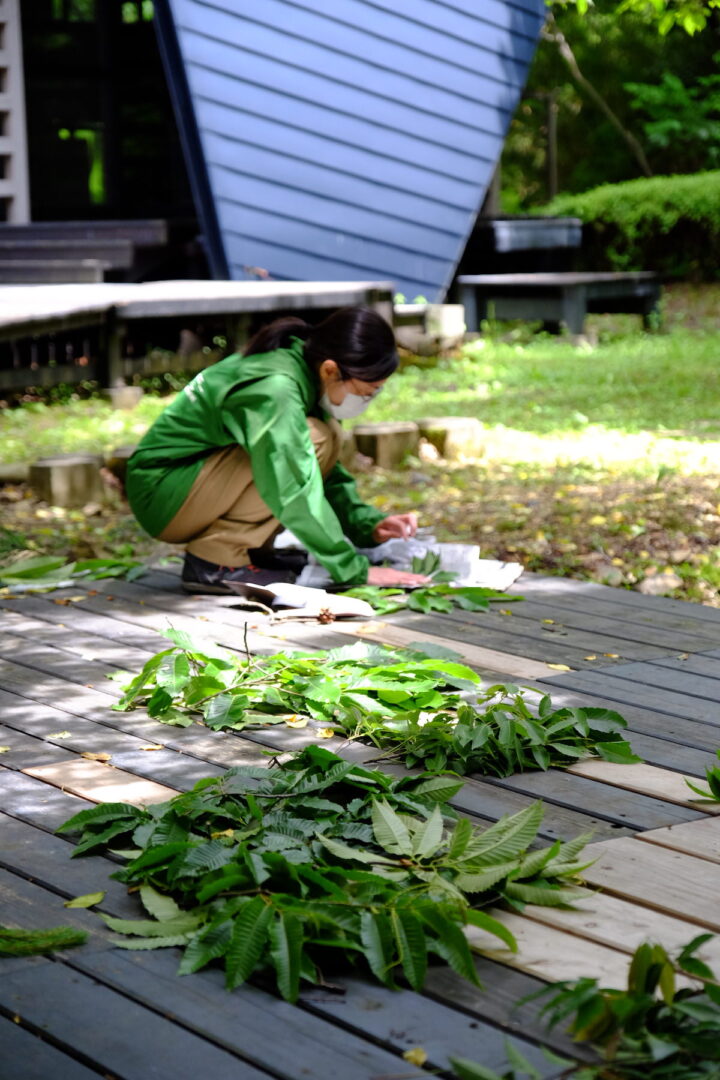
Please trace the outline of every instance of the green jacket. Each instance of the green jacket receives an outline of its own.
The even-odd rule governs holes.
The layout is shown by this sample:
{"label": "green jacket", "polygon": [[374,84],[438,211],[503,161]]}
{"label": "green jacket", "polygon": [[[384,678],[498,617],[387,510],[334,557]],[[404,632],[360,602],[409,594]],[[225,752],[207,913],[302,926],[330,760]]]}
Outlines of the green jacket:
{"label": "green jacket", "polygon": [[257,489],[274,516],[302,542],[337,582],[366,582],[369,562],[351,546],[372,546],[372,530],[386,515],[361,501],[351,475],[338,463],[323,481],[305,418],[319,414],[317,381],[303,359],[303,343],[294,337],[290,348],[245,357],[234,354],[198,374],[155,421],[128,462],[126,486],[131,508],[142,526],[154,537],[160,534],[181,507],[209,454],[235,443],[248,452]]}

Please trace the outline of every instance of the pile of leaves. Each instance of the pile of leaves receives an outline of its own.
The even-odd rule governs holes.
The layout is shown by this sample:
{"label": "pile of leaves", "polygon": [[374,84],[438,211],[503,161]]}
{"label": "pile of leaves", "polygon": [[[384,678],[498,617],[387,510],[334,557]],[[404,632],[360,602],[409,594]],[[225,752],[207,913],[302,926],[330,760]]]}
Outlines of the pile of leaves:
{"label": "pile of leaves", "polygon": [[420,776],[397,780],[345,761],[321,747],[312,746],[285,763],[270,768],[244,767],[229,770],[222,778],[201,780],[191,792],[145,810],[125,804],[108,804],[79,812],[58,831],[82,834],[75,855],[110,845],[129,862],[114,876],[138,891],[150,918],[135,921],[102,916],[120,947],[139,950],[182,945],[181,975],[197,971],[215,960],[222,960],[229,990],[256,973],[271,975],[284,999],[296,1001],[302,980],[318,984],[342,961],[369,969],[379,981],[393,988],[400,973],[417,990],[423,985],[429,954],[441,957],[461,975],[477,984],[476,971],[463,929],[468,924],[493,934],[511,949],[517,948],[512,935],[500,922],[477,907],[491,903],[565,905],[585,894],[572,884],[585,865],[577,861],[587,837],[531,851],[544,810],[540,802],[483,830],[464,819],[449,818],[445,802],[463,786],[453,778]]}
{"label": "pile of leaves", "polygon": [[177,647],[162,651],[148,661],[140,673],[128,683],[116,709],[126,712],[143,703],[152,717],[169,724],[187,726],[199,717],[210,728],[240,731],[249,727],[285,722],[296,728],[314,722],[320,737],[364,738],[410,767],[418,765],[430,771],[479,772],[500,777],[528,769],[564,766],[592,754],[624,764],[639,760],[621,734],[627,723],[618,713],[602,708],[555,708],[547,694],[500,683],[481,690],[479,674],[459,662],[452,651],[438,647],[439,657],[418,651],[390,649],[360,642],[332,651],[285,653],[253,660],[206,645],[198,645],[185,633],[170,629],[164,633]]}
{"label": "pile of leaves", "polygon": [[131,582],[148,571],[148,567],[139,560],[122,557],[85,559],[69,562],[63,557],[30,555],[18,558],[0,566],[0,588],[10,588],[19,591],[42,591],[110,577],[124,577]]}

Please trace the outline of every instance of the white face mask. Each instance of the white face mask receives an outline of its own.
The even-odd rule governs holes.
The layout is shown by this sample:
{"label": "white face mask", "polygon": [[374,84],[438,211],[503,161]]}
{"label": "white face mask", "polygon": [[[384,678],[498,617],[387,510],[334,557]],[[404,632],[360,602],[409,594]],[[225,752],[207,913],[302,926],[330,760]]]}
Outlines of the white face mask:
{"label": "white face mask", "polygon": [[347,392],[341,404],[335,404],[330,401],[326,392],[321,396],[319,402],[322,409],[338,420],[349,419],[356,417],[365,411],[380,391],[380,387],[371,395],[358,395],[351,392]]}

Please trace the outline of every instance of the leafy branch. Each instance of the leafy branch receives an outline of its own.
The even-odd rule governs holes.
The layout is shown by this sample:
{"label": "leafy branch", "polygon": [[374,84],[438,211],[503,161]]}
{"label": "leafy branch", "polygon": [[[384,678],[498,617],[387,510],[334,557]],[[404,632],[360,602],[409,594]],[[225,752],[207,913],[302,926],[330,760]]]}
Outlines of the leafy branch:
{"label": "leafy branch", "polygon": [[[701,787],[686,779],[686,783],[689,788],[701,796],[702,801],[711,802],[715,803],[720,802],[720,766],[706,767],[706,775],[707,789]],[[715,755],[720,759],[720,750],[718,750]]]}
{"label": "leafy branch", "polygon": [[0,566],[0,587],[12,587],[29,591],[50,590],[72,584],[112,577],[124,577],[131,582],[148,571],[148,567],[141,561],[129,558],[93,558],[67,563],[63,557],[43,556],[33,556],[20,558]]}
{"label": "leafy branch", "polygon": [[503,683],[481,689],[479,676],[445,648],[432,657],[418,650],[397,650],[360,643],[327,652],[284,653],[249,664],[235,654],[204,646],[201,652],[187,634],[170,629],[165,635],[177,646],[155,655],[125,687],[125,693],[115,708],[126,712],[144,703],[150,716],[167,723],[186,727],[199,716],[209,728],[237,730],[281,722],[296,726],[314,722],[322,734],[366,739],[389,755],[434,772],[449,771],[505,776],[517,771],[566,765],[592,754],[621,763],[639,761],[622,735],[626,722],[617,712],[599,708],[555,708],[548,694]]}
{"label": "leafy branch", "polygon": [[[541,1012],[548,1017],[548,1027],[569,1024],[568,1031],[579,1042],[590,1042],[600,1058],[592,1063],[554,1059],[559,1066],[566,1066],[560,1076],[574,1080],[716,1080],[720,1074],[720,983],[709,966],[695,954],[713,935],[704,933],[685,945],[674,960],[660,944],[644,943],[637,948],[630,963],[626,990],[599,987],[596,979],[586,978],[553,984],[530,997],[551,997]],[[508,1043],[508,1070],[501,1075],[468,1059],[450,1059],[459,1080],[540,1080],[541,1074]],[[694,979],[695,986],[678,986],[677,974]]]}
{"label": "leafy branch", "polygon": [[255,974],[271,974],[282,997],[296,1001],[302,981],[322,984],[339,960],[368,970],[384,985],[394,988],[400,975],[416,990],[423,986],[429,955],[440,957],[471,982],[479,982],[463,928],[469,925],[487,931],[513,950],[517,946],[506,926],[479,908],[490,903],[568,905],[585,893],[574,885],[585,864],[577,860],[587,837],[532,851],[544,810],[540,801],[484,830],[449,813],[445,805],[463,784],[450,778],[422,776],[396,779],[345,761],[315,745],[290,760],[270,768],[244,767],[229,770],[222,778],[201,780],[191,792],[147,809],[113,803],[79,812],[57,831],[81,833],[76,855],[110,845],[130,861],[114,876],[138,891],[149,918],[130,920],[102,916],[121,948],[142,949],[183,946],[180,974],[195,972],[215,960],[224,962],[227,988],[233,989]]}

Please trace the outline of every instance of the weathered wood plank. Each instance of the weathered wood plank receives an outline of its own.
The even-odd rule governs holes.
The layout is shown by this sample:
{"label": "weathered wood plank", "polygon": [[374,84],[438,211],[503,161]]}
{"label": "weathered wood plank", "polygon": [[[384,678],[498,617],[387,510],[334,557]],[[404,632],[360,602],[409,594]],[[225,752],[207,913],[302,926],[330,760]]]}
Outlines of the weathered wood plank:
{"label": "weathered wood plank", "polygon": [[67,631],[69,624],[74,629],[83,634],[152,653],[164,648],[166,640],[150,628],[145,630],[113,618],[112,612],[105,611],[101,614],[96,614],[73,603],[71,616],[65,607],[57,605],[53,600],[59,598],[53,593],[42,596],[25,595],[16,597],[4,597],[0,602],[0,611],[34,619]]}
{"label": "weathered wood plank", "polygon": [[[589,627],[569,627],[563,622],[564,612],[540,607],[541,615],[536,612],[532,618],[525,610],[523,602],[497,611],[498,605],[475,621],[471,621],[467,613],[453,612],[442,615],[442,634],[449,639],[465,640],[478,645],[491,645],[545,662],[563,662],[575,667],[611,665],[617,655],[636,660],[649,660],[667,655],[666,648],[596,631]],[[437,628],[437,618],[403,612],[402,625],[412,625],[422,629]],[[594,656],[595,660],[587,660],[588,654]],[[400,621],[397,615],[391,619]]]}
{"label": "weathered wood plank", "polygon": [[652,686],[634,683],[628,680],[615,677],[613,671],[605,670],[601,672],[585,671],[554,673],[542,679],[542,683],[551,686],[557,686],[591,695],[596,692],[606,700],[628,705],[636,705],[713,726],[716,731],[720,725],[720,718],[716,702],[701,698],[690,698],[683,694],[666,690],[656,689]]}
{"label": "weathered wood plank", "polygon": [[406,991],[397,992],[358,978],[342,978],[339,984],[344,991],[343,995],[324,993],[313,988],[304,993],[301,1002],[307,1009],[332,1019],[346,1029],[362,1031],[384,1045],[392,1045],[398,1052],[420,1046],[428,1055],[428,1063],[436,1068],[449,1069],[449,1056],[458,1056],[481,1061],[486,1068],[501,1069],[507,1062],[507,1038],[544,1075],[554,1075],[556,1069],[537,1046],[525,1039],[510,1036],[485,1021],[474,1021],[472,1017],[458,1011],[446,1004]]}
{"label": "weathered wood plank", "polygon": [[[576,902],[572,909],[562,909],[529,905],[524,909],[523,916],[538,922],[630,954],[645,941],[659,942],[671,952],[680,950],[691,939],[693,929],[681,918],[671,916],[602,892],[595,892],[587,899]],[[698,955],[716,968],[720,967],[720,938],[713,938],[703,946]],[[642,837],[649,834],[638,834]]]}
{"label": "weathered wood plank", "polygon": [[628,764],[619,764],[595,758],[583,760],[573,764],[568,771],[576,775],[600,782],[610,786],[636,792],[668,802],[675,803],[709,814],[720,814],[720,804],[700,803],[685,781],[685,777],[680,773],[658,768],[644,763]]}
{"label": "weathered wood plank", "polygon": [[53,646],[31,643],[19,635],[0,633],[0,656],[7,660],[16,661],[20,660],[23,666],[44,674],[49,674],[92,687],[112,698],[117,699],[121,693],[119,686],[114,682],[107,679],[109,661],[94,661]]}
{"label": "weathered wood plank", "polygon": [[[46,1080],[50,1077],[66,1080],[98,1080],[98,1073],[44,1040],[36,1036],[11,1019],[0,1018],[0,1046],[2,1050],[2,1070],[3,1080]],[[4,961],[3,972],[7,971]]]}
{"label": "weathered wood plank", "polygon": [[710,818],[636,834],[638,839],[672,849],[714,862],[720,863],[720,821],[716,818]]}
{"label": "weathered wood plank", "polygon": [[682,694],[692,698],[697,697],[716,702],[720,699],[720,679],[712,677],[705,673],[688,672],[680,668],[673,668],[654,663],[632,663],[614,666],[612,674],[614,678],[626,679],[634,683]]}
{"label": "weathered wood plank", "polygon": [[598,860],[583,875],[586,881],[616,895],[708,928],[717,932],[720,928],[720,911],[717,900],[720,889],[720,867],[701,859],[649,843],[625,837],[589,845],[582,856]]}
{"label": "weathered wood plank", "polygon": [[0,623],[4,633],[9,633],[25,639],[29,642],[57,648],[89,660],[95,660],[118,667],[121,656],[123,666],[129,669],[140,668],[162,645],[153,650],[143,649],[124,643],[120,649],[117,641],[82,632],[75,624],[74,614],[67,620],[71,625],[53,623],[18,612],[6,610],[0,613]]}
{"label": "weathered wood plank", "polygon": [[[115,950],[108,953],[74,954],[74,962],[109,986],[154,1009],[160,1000],[167,1015],[227,1050],[242,1054],[284,1080],[295,1080],[299,1076],[320,1080],[335,1076],[356,1080],[393,1075],[403,1063],[388,1050],[401,1047],[400,1033],[389,1034],[393,1028],[392,1017],[386,1016],[389,1037],[385,1041],[385,1047],[377,1046],[351,1031],[341,1029],[323,1018],[322,1011],[314,1010],[315,1015],[253,986],[243,985],[230,994],[224,989],[222,971],[209,968],[187,978],[177,978],[179,952],[173,949],[147,953],[132,953]],[[458,1028],[463,1019],[459,1014],[455,1023]]]}
{"label": "weathered wood plank", "polygon": [[0,1007],[19,1015],[24,1023],[42,1030],[47,1037],[85,1057],[96,1070],[130,1080],[147,1080],[149,1067],[155,1080],[178,1080],[182,1077],[211,1074],[217,1080],[267,1080],[268,1074],[235,1054],[220,1048],[157,1012],[150,1014],[143,1007],[96,981],[62,964],[50,963],[39,968],[31,967],[6,974],[0,982]]}
{"label": "weathered wood plank", "polygon": [[72,845],[66,840],[45,832],[6,814],[0,814],[3,841],[0,850],[0,866],[12,873],[35,880],[64,899],[105,890],[107,895],[99,907],[103,910],[110,910],[123,917],[137,916],[137,901],[127,895],[126,887],[111,879],[109,875],[117,869],[117,864],[102,856],[90,855],[72,860]]}
{"label": "weathered wood plank", "polygon": [[4,725],[0,724],[0,752],[2,756],[2,764],[5,768],[14,769],[20,769],[33,765],[46,764],[60,760],[66,760],[73,756],[59,745],[54,745],[45,742],[41,739],[32,737]]}
{"label": "weathered wood plank", "polygon": [[720,657],[714,657],[707,653],[687,654],[683,653],[659,658],[653,661],[653,665],[667,668],[687,674],[694,674],[720,680]]}
{"label": "weathered wood plank", "polygon": [[178,794],[178,790],[134,775],[125,771],[100,762],[77,758],[60,763],[27,768],[23,770],[25,774],[95,802],[125,802],[141,806],[164,802]]}
{"label": "weathered wood plank", "polygon": [[42,929],[51,926],[70,926],[86,932],[89,936],[85,948],[101,949],[109,946],[110,932],[94,912],[86,909],[64,908],[62,899],[56,894],[33,882],[6,870],[0,870],[0,926],[27,929]]}
{"label": "weathered wood plank", "polygon": [[720,631],[720,610],[671,598],[646,596],[636,591],[602,585],[595,583],[555,577],[549,577],[526,571],[509,589],[508,593],[521,594],[535,599],[593,611],[597,605],[610,605],[603,610],[614,615],[617,608],[628,608],[632,613],[629,618],[651,621],[657,625],[675,626],[672,618],[712,624]]}
{"label": "weathered wood plank", "polygon": [[549,925],[542,925],[515,913],[490,908],[489,913],[500,920],[515,936],[518,946],[517,952],[512,952],[495,937],[474,927],[466,928],[466,935],[472,948],[491,958],[549,982],[587,977],[599,979],[603,985],[623,986],[626,982],[628,963],[627,955],[618,950],[563,931]]}
{"label": "weathered wood plank", "polygon": [[[521,656],[454,641],[452,646],[470,666],[489,669],[517,678],[540,678],[547,673],[547,665]],[[366,623],[347,622],[335,624],[338,633],[385,644],[406,647],[414,642],[420,641],[431,644],[447,644],[447,639],[436,634],[430,634],[406,628],[395,623],[374,620]]]}
{"label": "weathered wood plank", "polygon": [[581,807],[586,811],[608,821],[638,829],[649,829],[696,818],[702,816],[700,812],[683,806],[601,784],[564,770],[550,769],[546,772],[525,773],[490,781],[501,786],[524,792],[546,801],[570,808]]}

